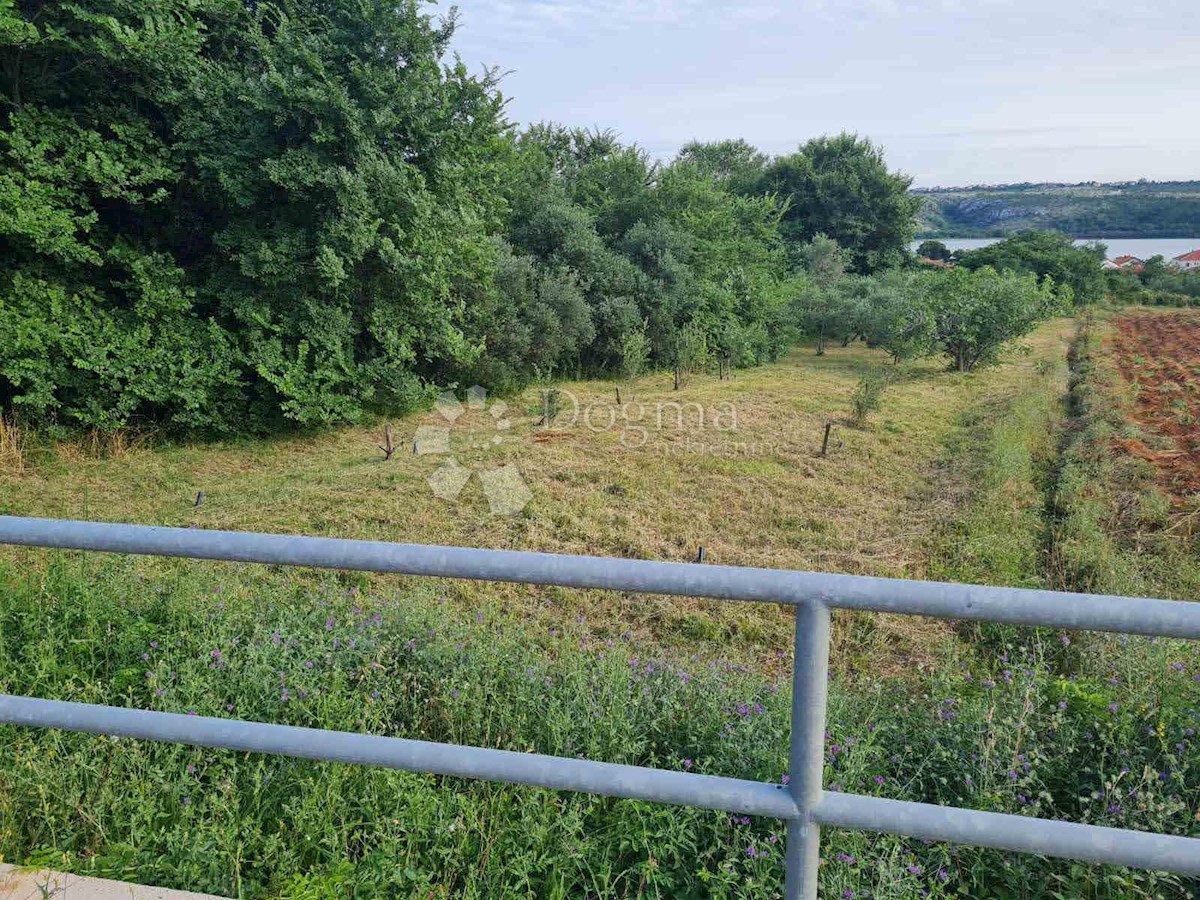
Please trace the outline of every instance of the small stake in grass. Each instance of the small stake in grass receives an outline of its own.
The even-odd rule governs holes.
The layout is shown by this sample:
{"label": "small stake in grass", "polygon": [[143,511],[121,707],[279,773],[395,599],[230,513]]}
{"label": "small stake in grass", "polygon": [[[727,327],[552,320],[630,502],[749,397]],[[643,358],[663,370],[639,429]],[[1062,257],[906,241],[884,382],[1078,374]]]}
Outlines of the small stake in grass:
{"label": "small stake in grass", "polygon": [[[395,451],[395,447],[393,441],[393,429],[391,423],[385,426],[385,445],[379,446],[379,449],[385,453],[384,460],[385,462],[391,459]],[[414,442],[414,454],[416,451],[416,447]]]}
{"label": "small stake in grass", "polygon": [[821,449],[819,455],[823,457],[827,456],[827,452],[832,428],[832,423],[826,423],[824,430],[824,434]]}
{"label": "small stake in grass", "polygon": [[698,551],[696,562],[699,563],[703,563],[705,559],[705,550],[703,546],[704,545],[700,545]]}
{"label": "small stake in grass", "polygon": [[204,495],[203,491],[198,491],[194,504],[194,507],[197,508],[201,506],[203,501]]}

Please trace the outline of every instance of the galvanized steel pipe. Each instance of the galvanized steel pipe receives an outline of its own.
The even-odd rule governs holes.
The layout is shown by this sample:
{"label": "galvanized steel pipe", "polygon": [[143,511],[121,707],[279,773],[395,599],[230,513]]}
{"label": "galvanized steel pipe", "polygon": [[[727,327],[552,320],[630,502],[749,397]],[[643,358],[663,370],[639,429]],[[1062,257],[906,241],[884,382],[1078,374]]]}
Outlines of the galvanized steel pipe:
{"label": "galvanized steel pipe", "polygon": [[0,544],[370,571],[778,603],[797,605],[815,601],[833,607],[938,617],[1200,639],[1200,604],[1162,600],[743,567],[734,567],[340,539],[0,516]]}

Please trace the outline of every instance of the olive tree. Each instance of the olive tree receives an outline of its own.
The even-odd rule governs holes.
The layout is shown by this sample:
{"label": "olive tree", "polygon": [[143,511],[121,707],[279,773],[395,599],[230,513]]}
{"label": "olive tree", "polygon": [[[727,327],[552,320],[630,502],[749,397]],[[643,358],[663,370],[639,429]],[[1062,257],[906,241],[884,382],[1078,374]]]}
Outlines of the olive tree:
{"label": "olive tree", "polygon": [[1050,278],[1039,281],[1034,273],[998,272],[988,266],[974,271],[958,268],[937,275],[929,284],[928,298],[933,314],[934,339],[942,352],[949,356],[953,368],[961,372],[972,372],[978,365],[995,362],[1005,344],[1029,333],[1040,322],[1062,307],[1062,296]]}

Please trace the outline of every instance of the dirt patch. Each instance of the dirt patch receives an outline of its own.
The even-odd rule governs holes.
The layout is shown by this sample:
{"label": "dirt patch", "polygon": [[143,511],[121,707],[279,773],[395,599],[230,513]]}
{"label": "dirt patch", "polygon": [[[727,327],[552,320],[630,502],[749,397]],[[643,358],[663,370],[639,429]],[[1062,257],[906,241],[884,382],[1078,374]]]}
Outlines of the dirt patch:
{"label": "dirt patch", "polygon": [[1123,439],[1117,442],[1123,451],[1155,465],[1160,483],[1176,497],[1183,498],[1200,492],[1200,314],[1185,312],[1166,314],[1144,313],[1126,315],[1117,320],[1112,344],[1122,375],[1131,387],[1133,416],[1145,435],[1145,440]]}

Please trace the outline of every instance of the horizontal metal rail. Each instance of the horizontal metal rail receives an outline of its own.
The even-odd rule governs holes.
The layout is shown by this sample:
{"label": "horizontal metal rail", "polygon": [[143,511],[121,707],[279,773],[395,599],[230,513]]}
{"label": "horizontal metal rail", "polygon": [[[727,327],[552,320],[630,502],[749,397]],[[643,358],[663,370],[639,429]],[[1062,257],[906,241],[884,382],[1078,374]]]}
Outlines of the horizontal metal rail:
{"label": "horizontal metal rail", "polygon": [[251,752],[256,752],[511,783],[780,818],[796,817],[796,804],[783,786],[744,780],[563,757],[247,721],[0,695],[0,722]]}
{"label": "horizontal metal rail", "polygon": [[297,536],[0,516],[0,544],[421,575],[797,605],[815,601],[830,607],[958,619],[1200,639],[1200,604],[1155,599],[1008,588],[744,567],[721,566]]}
{"label": "horizontal metal rail", "polygon": [[[5,695],[0,695],[0,722],[10,724],[336,762],[509,783],[793,820],[801,817],[797,804],[781,785],[634,766],[398,738]],[[1104,863],[1200,875],[1200,840],[1196,839],[835,792],[823,792],[811,811],[812,819],[820,825],[893,834]]]}
{"label": "horizontal metal rail", "polygon": [[882,832],[935,841],[940,841],[1190,875],[1200,875],[1200,839],[1016,815],[825,791],[811,813],[819,824],[854,830]]}
{"label": "horizontal metal rail", "polygon": [[821,783],[830,607],[1200,639],[1200,603],[786,571],[263,534],[65,521],[0,516],[0,544],[345,569],[779,603],[797,606],[790,786],[535,754],[197,716],[0,695],[0,722],[416,771],[776,817],[788,821],[786,898],[816,898],[819,826],[865,830],[1200,876],[1200,839],[822,791]]}

